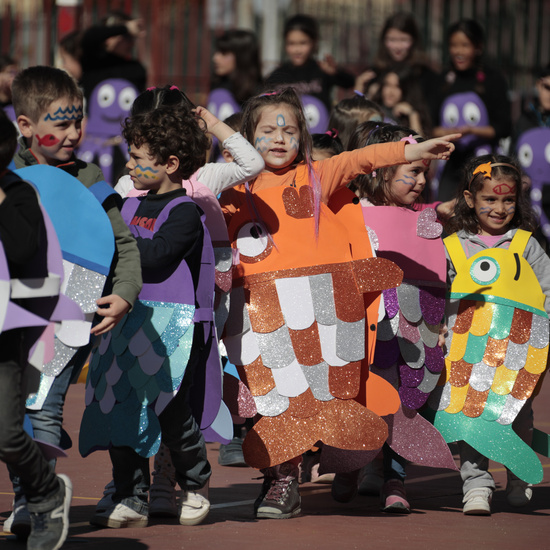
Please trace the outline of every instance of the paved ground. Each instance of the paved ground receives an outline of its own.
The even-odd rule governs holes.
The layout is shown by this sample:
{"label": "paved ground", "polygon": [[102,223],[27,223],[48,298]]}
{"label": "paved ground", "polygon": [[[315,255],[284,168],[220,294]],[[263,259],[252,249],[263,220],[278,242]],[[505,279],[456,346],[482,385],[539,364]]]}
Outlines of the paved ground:
{"label": "paved ground", "polygon": [[[457,473],[411,465],[408,471],[407,489],[413,512],[410,516],[385,515],[379,512],[377,499],[373,497],[358,497],[349,504],[338,504],[331,499],[329,485],[305,484],[301,486],[303,516],[289,520],[253,520],[252,504],[259,491],[261,482],[256,471],[249,468],[220,467],[217,463],[218,445],[209,443],[209,455],[214,470],[210,488],[211,513],[202,525],[194,527],[182,527],[175,520],[157,521],[142,529],[98,529],[89,525],[88,521],[106,482],[110,481],[110,466],[107,453],[98,452],[83,460],[75,449],[69,450],[69,458],[59,461],[58,470],[71,476],[74,487],[70,535],[64,548],[77,550],[110,549],[124,550],[193,548],[198,550],[215,549],[231,550],[247,548],[278,549],[380,548],[391,550],[439,549],[454,550],[499,549],[550,549],[550,459],[543,458],[545,476],[542,483],[535,487],[533,499],[526,508],[512,509],[506,502],[504,491],[506,476],[501,465],[492,464],[492,471],[498,485],[493,502],[493,515],[489,517],[462,516],[461,507],[461,482]],[[67,401],[66,428],[75,443],[78,439],[78,428],[83,406],[84,386],[78,385],[71,388]],[[548,379],[535,403],[535,426],[546,432],[550,432],[550,383]],[[11,488],[6,471],[0,471],[0,522],[9,515],[12,497]],[[0,541],[3,550],[21,550],[24,546],[2,533]]]}

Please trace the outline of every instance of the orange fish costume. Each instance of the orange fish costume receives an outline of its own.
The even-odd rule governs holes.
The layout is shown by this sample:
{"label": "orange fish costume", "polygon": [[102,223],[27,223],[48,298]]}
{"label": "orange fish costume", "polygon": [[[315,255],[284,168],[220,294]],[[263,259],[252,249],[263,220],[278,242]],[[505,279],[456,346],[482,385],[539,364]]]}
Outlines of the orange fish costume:
{"label": "orange fish costume", "polygon": [[[234,213],[228,223],[229,238],[241,261],[234,272],[231,306],[224,339],[229,358],[237,367],[242,380],[250,390],[261,418],[249,432],[243,445],[244,457],[251,466],[260,469],[280,464],[299,456],[320,441],[330,446],[350,450],[369,450],[381,448],[388,435],[387,425],[378,415],[355,400],[361,391],[361,363],[368,353],[366,343],[366,313],[363,293],[377,293],[400,284],[403,272],[391,261],[373,257],[368,247],[352,255],[350,238],[344,222],[326,206],[329,194],[361,172],[392,164],[404,163],[404,145],[384,144],[373,148],[347,153],[312,164],[322,184],[316,229],[315,189],[310,185],[311,173],[303,163],[283,177],[264,172],[253,184],[253,194],[237,187],[221,197],[222,207]],[[326,177],[331,171],[341,177],[336,181]]]}

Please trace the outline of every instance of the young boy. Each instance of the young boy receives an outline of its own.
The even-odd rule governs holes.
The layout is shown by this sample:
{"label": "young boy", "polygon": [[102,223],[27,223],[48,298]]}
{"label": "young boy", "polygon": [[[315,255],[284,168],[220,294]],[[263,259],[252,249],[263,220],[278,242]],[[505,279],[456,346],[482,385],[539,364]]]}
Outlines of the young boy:
{"label": "young boy", "polygon": [[188,178],[205,163],[209,142],[190,107],[182,106],[161,106],[151,111],[132,115],[122,132],[130,147],[130,161],[126,164],[137,190],[148,190],[148,195],[126,199],[121,213],[136,238],[141,256],[144,286],[134,310],[121,322],[121,329],[102,339],[92,358],[87,393],[92,396],[87,403],[80,432],[80,451],[84,456],[98,449],[109,449],[115,489],[110,506],[103,510],[98,509],[90,522],[95,525],[114,528],[127,527],[144,527],[148,524],[149,457],[157,452],[161,440],[169,450],[182,493],[178,515],[181,525],[199,524],[208,514],[210,503],[200,492],[211,476],[204,439],[190,411],[189,392],[194,373],[205,368],[214,333],[205,329],[211,325],[214,284],[214,257],[209,235],[203,224],[204,214],[186,195],[181,181]]}
{"label": "young boy", "polygon": [[[30,531],[27,549],[59,549],[67,537],[69,508],[72,494],[71,481],[64,475],[57,476],[35,442],[23,429],[23,410],[25,397],[23,389],[23,371],[26,365],[25,349],[23,345],[24,329],[20,328],[1,332],[3,321],[0,325],[0,423],[0,458],[20,480],[20,488],[27,501],[31,519],[26,531]],[[40,249],[40,235],[45,227],[36,192],[30,185],[6,169],[12,158],[17,144],[15,126],[0,109],[0,212],[0,241],[7,260],[10,278],[28,275],[39,277],[47,276],[47,266],[42,262],[36,263],[32,260],[39,254],[44,258],[44,251]],[[24,273],[31,260],[33,265],[39,265],[43,272]]]}
{"label": "young boy", "polygon": [[[112,225],[115,241],[115,253],[110,275],[104,289],[104,296],[97,301],[99,308],[96,313],[103,319],[90,330],[94,337],[112,329],[131,308],[139,293],[142,283],[138,249],[135,240],[124,223],[117,205],[118,195],[105,183],[100,169],[96,166],[77,159],[74,152],[81,138],[83,113],[83,96],[75,80],[62,70],[44,66],[35,66],[27,69],[18,74],[12,85],[14,107],[22,137],[19,143],[20,147],[14,159],[16,168],[40,164],[58,167],[75,177],[89,190],[102,189],[95,195],[99,197]],[[89,353],[92,342],[69,359],[65,367],[52,383],[41,410],[28,410],[35,437],[47,443],[59,446],[61,441],[63,407],[66,394],[70,383],[81,368]],[[12,532],[17,532],[19,524],[28,523],[24,501],[15,480],[16,499],[14,509],[17,513],[10,519]]]}

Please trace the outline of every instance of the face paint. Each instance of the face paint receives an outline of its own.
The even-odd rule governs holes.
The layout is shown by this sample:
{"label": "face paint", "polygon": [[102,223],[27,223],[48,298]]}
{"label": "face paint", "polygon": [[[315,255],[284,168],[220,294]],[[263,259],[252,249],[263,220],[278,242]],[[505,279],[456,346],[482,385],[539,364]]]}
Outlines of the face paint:
{"label": "face paint", "polygon": [[134,170],[136,175],[136,177],[140,178],[149,179],[155,179],[157,174],[159,173],[159,170],[156,170],[150,167],[145,167],[138,164],[139,165],[136,165]]}
{"label": "face paint", "polygon": [[280,114],[278,115],[277,116],[277,126],[282,127],[283,127],[286,125],[284,116]]}
{"label": "face paint", "polygon": [[52,134],[45,135],[45,136],[41,138],[37,133],[36,138],[39,146],[44,147],[50,147],[55,145],[59,143],[61,141],[57,138]]}
{"label": "face paint", "polygon": [[515,193],[515,186],[514,184],[504,183],[499,183],[493,187],[493,191],[498,195],[506,195],[511,193]]}
{"label": "face paint", "polygon": [[394,181],[399,182],[401,182],[407,185],[409,185],[414,186],[416,183],[416,179],[413,177],[406,174],[403,174],[403,177]]}
{"label": "face paint", "polygon": [[77,120],[83,118],[83,111],[82,106],[77,106],[73,105],[73,106],[65,108],[58,108],[52,115],[49,113],[45,116],[44,121],[64,121]]}
{"label": "face paint", "polygon": [[517,190],[515,182],[509,178],[497,178],[493,179],[485,179],[482,186],[469,200],[469,206],[474,209],[479,225],[479,233],[482,235],[499,235],[503,234],[508,230],[515,213],[516,207],[516,192]]}

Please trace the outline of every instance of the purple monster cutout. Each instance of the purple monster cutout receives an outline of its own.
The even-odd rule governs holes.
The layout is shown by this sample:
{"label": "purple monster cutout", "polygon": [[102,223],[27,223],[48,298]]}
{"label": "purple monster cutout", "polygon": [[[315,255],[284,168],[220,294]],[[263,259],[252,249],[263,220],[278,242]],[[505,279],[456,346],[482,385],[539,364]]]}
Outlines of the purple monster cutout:
{"label": "purple monster cutout", "polygon": [[122,153],[123,158],[128,159],[127,148],[120,138],[121,125],[125,118],[129,115],[131,107],[138,94],[137,88],[127,80],[121,79],[110,79],[102,82],[95,87],[92,93],[88,107],[88,119],[84,137],[78,152],[78,157],[87,162],[93,162],[95,158],[103,172],[106,181],[113,184],[113,164],[115,148]]}
{"label": "purple monster cutout", "polygon": [[301,96],[304,109],[304,112],[310,133],[323,133],[327,130],[329,118],[329,114],[323,102],[316,98],[310,95],[305,94]]}
{"label": "purple monster cutout", "polygon": [[543,189],[550,185],[550,128],[533,128],[521,134],[517,142],[516,151],[517,156],[525,172],[531,178],[531,188],[530,195],[533,207],[540,218],[541,226],[543,232],[546,237],[550,239],[550,221],[542,206]]}
{"label": "purple monster cutout", "polygon": [[[440,111],[440,124],[444,127],[455,128],[463,126],[485,126],[489,125],[489,119],[487,109],[479,95],[473,92],[466,92],[464,93],[454,94],[445,99]],[[489,143],[478,138],[471,134],[464,136],[456,143],[457,147],[462,149],[469,148],[475,148],[475,156],[491,153],[492,149]]]}
{"label": "purple monster cutout", "polygon": [[207,109],[220,120],[224,120],[233,114],[241,110],[236,100],[229,90],[221,88],[218,88],[211,91],[207,103]]}

